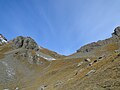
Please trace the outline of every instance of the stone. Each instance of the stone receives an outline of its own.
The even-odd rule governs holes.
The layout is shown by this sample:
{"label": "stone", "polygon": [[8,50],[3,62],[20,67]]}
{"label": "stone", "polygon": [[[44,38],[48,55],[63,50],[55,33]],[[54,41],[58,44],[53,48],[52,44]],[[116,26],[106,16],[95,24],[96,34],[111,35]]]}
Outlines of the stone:
{"label": "stone", "polygon": [[36,90],[45,90],[46,87],[47,89],[47,85],[43,85],[41,86]]}
{"label": "stone", "polygon": [[88,58],[83,60],[86,62],[90,62],[92,61]]}
{"label": "stone", "polygon": [[94,64],[95,63],[99,60],[94,60]]}
{"label": "stone", "polygon": [[93,62],[89,63],[89,66],[92,66],[93,64]]}
{"label": "stone", "polygon": [[99,57],[98,58],[98,59],[102,59],[104,57],[101,56]]}
{"label": "stone", "polygon": [[57,81],[56,85],[55,83],[55,87],[56,87],[60,86],[63,82],[61,81]]}
{"label": "stone", "polygon": [[19,90],[18,86],[17,88],[16,86],[15,90]]}
{"label": "stone", "polygon": [[85,75],[88,76],[91,74],[96,72],[96,70],[91,70]]}
{"label": "stone", "polygon": [[120,51],[120,50],[114,50],[115,53],[119,53]]}
{"label": "stone", "polygon": [[80,67],[83,63],[84,62],[79,62],[81,63],[78,63],[77,67]]}
{"label": "stone", "polygon": [[104,88],[111,87],[113,83],[114,82],[109,81],[105,81],[103,87]]}

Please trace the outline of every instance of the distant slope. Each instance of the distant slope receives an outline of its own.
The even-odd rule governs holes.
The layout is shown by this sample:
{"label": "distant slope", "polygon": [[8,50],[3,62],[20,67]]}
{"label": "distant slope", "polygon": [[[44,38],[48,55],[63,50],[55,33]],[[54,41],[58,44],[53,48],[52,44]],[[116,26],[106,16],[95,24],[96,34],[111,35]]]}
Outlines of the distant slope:
{"label": "distant slope", "polygon": [[118,49],[118,48],[120,45],[120,27],[116,27],[113,33],[112,32],[112,37],[109,38],[104,40],[100,40],[96,42],[93,42],[83,46],[79,49],[76,51],[77,52],[67,57],[68,58],[76,58],[89,56],[87,57],[92,56],[94,56],[92,57],[96,56],[96,52],[100,52],[98,53],[103,52],[104,52],[108,53],[106,52],[110,53],[110,51],[104,50],[101,48],[106,47],[108,46],[108,48],[110,44],[112,44],[114,48],[114,46],[115,44],[117,48],[115,48],[114,49],[114,50],[117,49]]}
{"label": "distant slope", "polygon": [[50,55],[50,56],[55,58],[58,59],[66,57],[63,55],[61,55],[55,52],[42,47],[40,50],[40,52],[45,53],[43,54]]}

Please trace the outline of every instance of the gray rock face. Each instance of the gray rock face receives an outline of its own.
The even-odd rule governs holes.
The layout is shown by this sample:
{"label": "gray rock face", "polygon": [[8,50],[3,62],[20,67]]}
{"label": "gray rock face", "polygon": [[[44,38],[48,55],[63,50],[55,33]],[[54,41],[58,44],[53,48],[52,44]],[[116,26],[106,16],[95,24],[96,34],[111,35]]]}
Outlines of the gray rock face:
{"label": "gray rock face", "polygon": [[[23,50],[20,50],[16,52],[15,52],[13,56],[17,59],[23,60],[27,60],[30,64],[37,64],[39,62],[39,58],[35,52],[33,55],[32,51],[34,50],[27,50],[21,49]],[[38,61],[38,62],[37,63],[37,61]]]}
{"label": "gray rock face", "polygon": [[104,40],[100,40],[96,42],[91,43],[81,47],[81,48],[77,50],[77,52],[81,52],[84,53],[89,52],[98,48],[105,45],[115,42],[119,42],[120,40],[120,26],[116,28],[115,29],[113,33],[112,32],[112,37],[109,38]]}
{"label": "gray rock face", "polygon": [[12,47],[15,49],[22,48],[28,49],[32,49],[33,51],[33,49],[37,51],[38,49],[39,51],[39,48],[36,42],[30,37],[25,37],[19,36],[12,41],[13,43]]}
{"label": "gray rock face", "polygon": [[112,37],[116,37],[116,36],[120,37],[120,26],[117,26],[119,27],[115,28],[114,32],[112,33]]}

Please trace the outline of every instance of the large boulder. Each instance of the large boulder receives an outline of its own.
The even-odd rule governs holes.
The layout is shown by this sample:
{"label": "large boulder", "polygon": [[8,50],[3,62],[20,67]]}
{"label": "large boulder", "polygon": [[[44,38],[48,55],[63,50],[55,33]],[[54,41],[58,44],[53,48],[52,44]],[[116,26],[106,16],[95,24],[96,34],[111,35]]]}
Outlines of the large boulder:
{"label": "large boulder", "polygon": [[23,48],[28,49],[37,50],[35,51],[39,50],[39,48],[36,42],[30,37],[27,37],[19,36],[13,40],[11,41],[13,42],[12,46],[14,49]]}

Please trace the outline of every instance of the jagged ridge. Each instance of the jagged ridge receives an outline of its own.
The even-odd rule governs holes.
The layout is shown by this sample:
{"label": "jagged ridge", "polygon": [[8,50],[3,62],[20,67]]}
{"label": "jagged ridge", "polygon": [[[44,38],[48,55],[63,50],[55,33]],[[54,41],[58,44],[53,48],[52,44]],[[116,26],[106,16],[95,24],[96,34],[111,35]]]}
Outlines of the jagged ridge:
{"label": "jagged ridge", "polygon": [[115,28],[114,32],[112,33],[112,37],[104,40],[100,40],[96,42],[91,43],[83,46],[79,49],[78,48],[77,52],[81,52],[84,53],[89,52],[95,49],[108,44],[115,42],[119,42],[120,38],[120,27],[116,27],[118,28]]}

